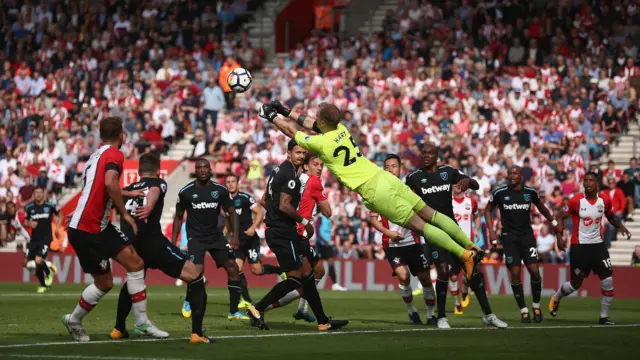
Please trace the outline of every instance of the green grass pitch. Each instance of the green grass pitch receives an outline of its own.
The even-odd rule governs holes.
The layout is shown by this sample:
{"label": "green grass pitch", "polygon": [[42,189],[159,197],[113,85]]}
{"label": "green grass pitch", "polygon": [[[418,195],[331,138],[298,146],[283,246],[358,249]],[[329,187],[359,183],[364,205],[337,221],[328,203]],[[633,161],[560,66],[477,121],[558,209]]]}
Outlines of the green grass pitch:
{"label": "green grass pitch", "polygon": [[[228,294],[226,289],[208,287],[209,301],[204,323],[206,334],[218,339],[214,345],[189,345],[190,322],[179,314],[185,287],[149,287],[148,292],[149,316],[161,328],[171,333],[171,340],[158,341],[143,339],[110,341],[108,335],[114,323],[119,286],[115,287],[86,318],[84,324],[92,339],[90,343],[73,343],[60,321],[60,316],[73,310],[83,288],[78,285],[57,285],[47,294],[36,294],[34,284],[0,284],[0,359],[96,359],[101,360],[168,359],[383,359],[388,360],[411,359],[494,359],[509,358],[517,360],[534,359],[621,359],[635,354],[640,334],[640,300],[614,300],[610,317],[619,325],[612,327],[594,327],[598,320],[600,299],[594,298],[563,298],[558,318],[551,318],[546,310],[547,298],[542,298],[545,321],[541,324],[520,324],[518,311],[512,296],[490,297],[494,312],[511,326],[506,330],[484,328],[480,321],[481,313],[474,297],[463,315],[449,315],[452,330],[440,330],[427,326],[415,326],[409,323],[404,304],[396,292],[321,292],[326,312],[334,317],[349,319],[352,323],[342,331],[331,333],[317,333],[314,325],[292,320],[295,305],[268,312],[266,319],[272,331],[259,331],[245,322],[227,320]],[[251,293],[255,300],[265,293],[265,289],[253,289]],[[424,315],[424,303],[417,297],[413,302]],[[448,310],[453,310],[453,299],[449,296]],[[130,333],[133,326],[130,315]]]}

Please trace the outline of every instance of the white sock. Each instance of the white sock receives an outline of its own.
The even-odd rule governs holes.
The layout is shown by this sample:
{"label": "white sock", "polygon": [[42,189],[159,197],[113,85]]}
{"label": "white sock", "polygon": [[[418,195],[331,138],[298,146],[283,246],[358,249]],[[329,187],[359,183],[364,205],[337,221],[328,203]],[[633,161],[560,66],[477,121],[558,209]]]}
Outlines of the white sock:
{"label": "white sock", "polygon": [[436,297],[433,285],[429,284],[429,286],[423,288],[423,297],[426,305],[427,311],[427,319],[429,319],[435,315],[436,301]]}
{"label": "white sock", "polygon": [[529,312],[527,307],[523,307],[525,308],[521,308],[520,311],[521,314],[527,313]]}
{"label": "white sock", "polygon": [[146,324],[149,320],[147,316],[147,303],[146,298],[147,298],[145,282],[144,281],[144,270],[127,273],[127,288],[131,298],[133,311],[135,319],[135,325],[138,326]]}
{"label": "white sock", "polygon": [[574,289],[570,282],[565,282],[558,290],[555,294],[554,298],[557,302],[558,301],[563,297],[568,296],[576,290],[577,289]]}
{"label": "white sock", "polygon": [[307,302],[304,298],[300,298],[300,300],[298,306],[298,311],[302,312],[304,313],[307,306]]}
{"label": "white sock", "polygon": [[46,262],[45,260],[45,262],[47,266],[47,267],[52,268],[50,267],[54,264],[52,262],[47,260]]}
{"label": "white sock", "polygon": [[534,303],[536,302],[532,303],[532,307],[535,308],[541,309],[539,308],[541,307],[540,303]]}
{"label": "white sock", "polygon": [[35,260],[29,260],[26,264],[25,268],[29,271],[31,275],[35,275],[36,269],[36,267]]}
{"label": "white sock", "polygon": [[410,314],[417,311],[415,307],[412,302],[413,301],[412,288],[410,285],[405,286],[400,284],[399,285],[399,291],[402,298],[405,303],[407,310]]}
{"label": "white sock", "polygon": [[609,311],[613,300],[614,294],[613,281],[611,276],[607,278],[602,280],[601,283],[602,287],[601,298],[601,309],[600,318],[609,318]]}
{"label": "white sock", "polygon": [[298,299],[301,297],[299,292],[297,291],[299,290],[293,290],[280,299],[274,304],[268,306],[265,310],[266,311],[276,308],[285,306]]}
{"label": "white sock", "polygon": [[95,306],[99,301],[106,293],[98,289],[95,284],[91,284],[84,290],[78,303],[78,304],[71,315],[70,322],[76,324],[80,324],[82,320]]}

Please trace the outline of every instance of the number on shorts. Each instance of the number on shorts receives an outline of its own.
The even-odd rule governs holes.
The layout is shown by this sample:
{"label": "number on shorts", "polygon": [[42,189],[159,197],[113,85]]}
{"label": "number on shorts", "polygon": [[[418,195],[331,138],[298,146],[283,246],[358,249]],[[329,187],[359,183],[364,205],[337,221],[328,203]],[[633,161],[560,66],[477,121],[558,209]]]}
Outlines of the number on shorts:
{"label": "number on shorts", "polygon": [[425,255],[426,254],[420,254],[420,256],[422,260],[422,262],[424,267],[428,267],[428,261]]}
{"label": "number on shorts", "polygon": [[537,258],[538,256],[537,249],[535,247],[531,247],[529,250],[531,253],[531,257],[533,257]]}
{"label": "number on shorts", "polygon": [[610,268],[612,268],[611,259],[609,258],[605,259],[602,260],[602,261],[605,267]]}
{"label": "number on shorts", "polygon": [[43,245],[42,254],[45,255],[47,253],[48,249],[48,245]]}
{"label": "number on shorts", "polygon": [[258,250],[251,249],[247,252],[249,252],[249,257],[252,259],[257,259],[258,256],[257,251]]}

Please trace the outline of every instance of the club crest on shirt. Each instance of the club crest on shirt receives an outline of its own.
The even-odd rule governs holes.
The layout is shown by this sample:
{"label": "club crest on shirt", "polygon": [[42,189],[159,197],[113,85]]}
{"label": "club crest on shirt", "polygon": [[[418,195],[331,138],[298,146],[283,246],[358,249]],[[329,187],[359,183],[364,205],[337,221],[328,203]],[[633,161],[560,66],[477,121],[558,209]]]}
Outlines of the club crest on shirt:
{"label": "club crest on shirt", "polygon": [[441,172],[440,175],[441,179],[445,181],[448,180],[448,173],[444,172]]}
{"label": "club crest on shirt", "polygon": [[604,211],[604,207],[603,205],[599,205],[597,206],[597,210],[599,213],[603,213]]}
{"label": "club crest on shirt", "polygon": [[234,206],[236,207],[240,207],[241,205],[241,200],[238,199],[234,201]]}
{"label": "club crest on shirt", "polygon": [[525,201],[529,202],[531,199],[531,198],[530,194],[524,194],[523,197]]}
{"label": "club crest on shirt", "polygon": [[217,200],[219,197],[219,192],[217,191],[213,191],[212,190],[211,195],[214,200]]}
{"label": "club crest on shirt", "polygon": [[44,210],[43,208],[44,213],[49,213],[50,209],[45,207]]}
{"label": "club crest on shirt", "polygon": [[422,178],[424,179],[421,179],[421,183],[427,183],[428,180],[426,178]]}

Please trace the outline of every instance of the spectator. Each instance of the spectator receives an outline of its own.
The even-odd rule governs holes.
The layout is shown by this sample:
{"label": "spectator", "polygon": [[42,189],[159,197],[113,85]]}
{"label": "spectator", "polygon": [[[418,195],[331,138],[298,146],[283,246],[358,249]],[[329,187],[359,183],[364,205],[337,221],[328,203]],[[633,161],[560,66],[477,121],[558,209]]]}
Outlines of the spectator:
{"label": "spectator", "polygon": [[[606,201],[610,202],[612,207],[612,211],[621,222],[625,217],[626,203],[623,191],[617,187],[617,183],[615,177],[609,177],[607,180],[607,188],[601,191],[600,196]],[[604,240],[608,247],[610,247],[612,241],[615,241],[617,233],[614,228],[610,223],[607,223],[605,229]]]}
{"label": "spectator", "polygon": [[340,222],[336,226],[334,230],[334,242],[336,245],[339,256],[346,259],[349,258],[357,258],[358,256],[357,251],[354,245],[355,235],[352,228],[350,224],[347,216],[342,216]]}
{"label": "spectator", "polygon": [[202,92],[202,101],[204,104],[203,109],[203,115],[201,119],[203,129],[207,128],[208,119],[210,119],[211,123],[214,128],[217,126],[218,114],[223,108],[225,104],[224,94],[221,87],[217,83],[215,78],[209,77],[207,85]]}
{"label": "spectator", "polygon": [[632,254],[631,266],[640,267],[640,245],[636,245]]}
{"label": "spectator", "polygon": [[547,225],[542,225],[540,232],[537,236],[537,249],[539,258],[542,262],[547,263],[556,263],[557,257],[555,249],[555,245],[556,241],[555,237],[550,233]]}
{"label": "spectator", "polygon": [[626,202],[625,211],[625,221],[633,221],[632,217],[634,210],[634,203],[635,185],[631,178],[631,175],[627,172],[623,173],[622,180],[617,182],[616,187],[621,190],[625,198],[625,204]]}
{"label": "spectator", "polygon": [[616,182],[622,179],[622,171],[618,169],[616,169],[615,163],[613,160],[609,160],[607,165],[607,169],[605,169],[602,173],[603,179],[603,183],[606,187],[607,186],[609,181],[612,177]]}
{"label": "spectator", "polygon": [[632,181],[634,185],[634,206],[637,207],[640,202],[640,168],[638,165],[637,159],[634,157],[630,159],[629,166],[624,172],[625,174],[629,174]]}

